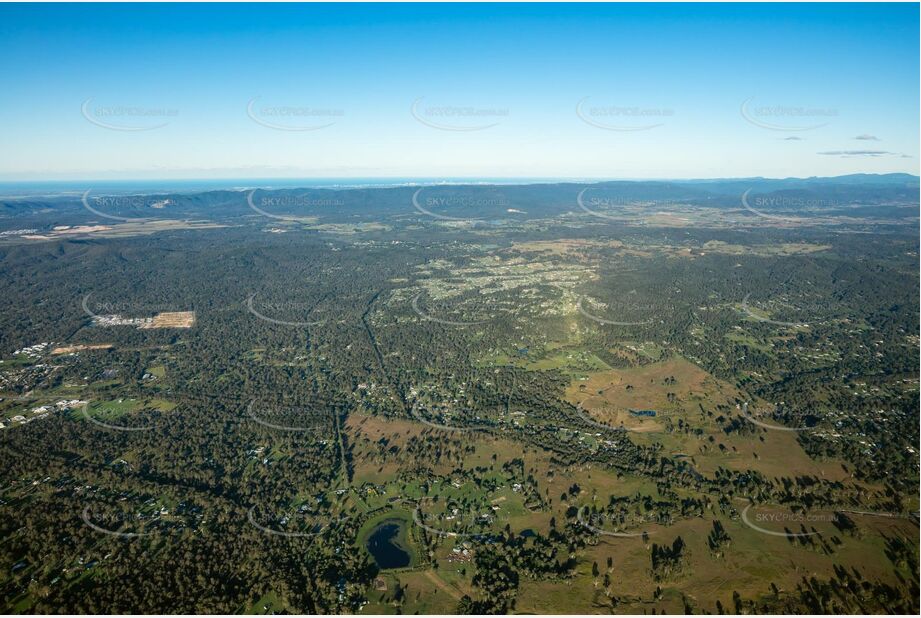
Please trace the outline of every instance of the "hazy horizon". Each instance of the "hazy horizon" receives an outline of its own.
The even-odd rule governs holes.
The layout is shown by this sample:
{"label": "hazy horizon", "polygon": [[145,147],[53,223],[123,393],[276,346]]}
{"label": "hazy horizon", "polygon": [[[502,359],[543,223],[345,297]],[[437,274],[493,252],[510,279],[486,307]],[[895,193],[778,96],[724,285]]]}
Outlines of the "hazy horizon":
{"label": "hazy horizon", "polygon": [[44,197],[82,194],[85,190],[132,192],[179,192],[191,193],[224,190],[243,191],[255,188],[270,190],[293,189],[297,188],[343,190],[370,188],[395,188],[411,186],[468,185],[490,186],[570,183],[575,184],[591,184],[613,182],[667,182],[682,183],[754,180],[794,180],[833,179],[849,176],[881,176],[906,175],[918,180],[918,174],[894,173],[859,173],[835,176],[783,177],[746,176],[714,178],[570,178],[558,177],[539,178],[511,177],[507,178],[381,177],[367,177],[312,178],[304,177],[278,178],[162,178],[93,179],[13,181],[0,180],[0,199],[24,197]]}

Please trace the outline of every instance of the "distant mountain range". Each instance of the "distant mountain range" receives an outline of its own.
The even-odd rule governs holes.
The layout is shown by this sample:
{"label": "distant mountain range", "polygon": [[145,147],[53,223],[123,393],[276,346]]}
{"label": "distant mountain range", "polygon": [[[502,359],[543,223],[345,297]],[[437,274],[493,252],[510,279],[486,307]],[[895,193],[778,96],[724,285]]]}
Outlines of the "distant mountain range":
{"label": "distant mountain range", "polygon": [[658,181],[609,181],[589,183],[566,182],[526,184],[442,184],[340,189],[320,188],[281,188],[251,191],[221,189],[197,192],[160,192],[144,194],[142,199],[127,199],[128,189],[62,195],[54,197],[29,197],[0,199],[0,217],[8,228],[14,218],[71,215],[85,221],[116,222],[122,218],[199,218],[218,219],[269,214],[284,216],[334,215],[348,218],[436,212],[446,219],[457,217],[493,218],[512,215],[525,218],[546,217],[578,210],[578,195],[610,208],[640,203],[663,210],[684,204],[728,209],[741,208],[743,194],[758,202],[760,210],[793,213],[804,208],[836,211],[843,208],[855,217],[865,213],[880,214],[879,209],[860,209],[867,206],[897,208],[900,217],[918,213],[919,176],[895,173],[891,174],[856,174],[836,177],[713,179]]}

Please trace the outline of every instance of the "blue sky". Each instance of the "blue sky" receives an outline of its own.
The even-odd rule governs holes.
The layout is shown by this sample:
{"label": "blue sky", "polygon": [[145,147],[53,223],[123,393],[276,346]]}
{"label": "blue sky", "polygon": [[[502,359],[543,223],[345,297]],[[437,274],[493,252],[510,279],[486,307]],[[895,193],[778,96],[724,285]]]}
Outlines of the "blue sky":
{"label": "blue sky", "polygon": [[0,5],[0,180],[285,177],[427,177],[665,178],[834,175],[858,172],[919,172],[919,10],[917,4],[613,5],[83,5],[5,5]]}

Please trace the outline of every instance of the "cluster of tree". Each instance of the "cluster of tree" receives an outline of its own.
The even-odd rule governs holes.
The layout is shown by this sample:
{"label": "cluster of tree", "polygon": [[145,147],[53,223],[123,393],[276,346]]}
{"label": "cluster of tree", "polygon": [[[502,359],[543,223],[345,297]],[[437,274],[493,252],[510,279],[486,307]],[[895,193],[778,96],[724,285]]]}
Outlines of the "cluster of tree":
{"label": "cluster of tree", "polygon": [[721,557],[725,549],[731,542],[731,538],[719,520],[714,520],[712,529],[707,538],[707,543],[710,550],[716,557]]}
{"label": "cluster of tree", "polygon": [[686,565],[688,558],[688,550],[683,540],[679,535],[670,546],[666,545],[660,545],[653,543],[651,549],[651,570],[652,576],[655,581],[664,581],[672,578],[679,574]]}

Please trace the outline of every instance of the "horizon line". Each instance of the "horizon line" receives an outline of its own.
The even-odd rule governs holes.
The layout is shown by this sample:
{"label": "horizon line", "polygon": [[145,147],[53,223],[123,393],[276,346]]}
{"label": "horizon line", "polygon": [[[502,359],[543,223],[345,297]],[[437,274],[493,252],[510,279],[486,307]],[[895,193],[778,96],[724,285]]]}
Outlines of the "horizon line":
{"label": "horizon line", "polygon": [[700,181],[766,180],[805,180],[825,178],[830,179],[858,176],[906,176],[921,180],[921,174],[898,171],[894,172],[856,172],[834,175],[782,176],[704,176],[682,177],[621,177],[599,176],[408,176],[253,176],[226,177],[220,176],[185,177],[117,178],[94,178],[90,177],[69,179],[65,178],[31,179],[0,179],[0,185],[52,183],[114,183],[193,182],[278,181],[318,181],[331,182],[382,181],[411,183],[415,181],[436,182],[476,182],[499,181],[518,184],[552,182],[569,182],[578,183],[601,182],[640,182],[661,181],[665,182]]}

